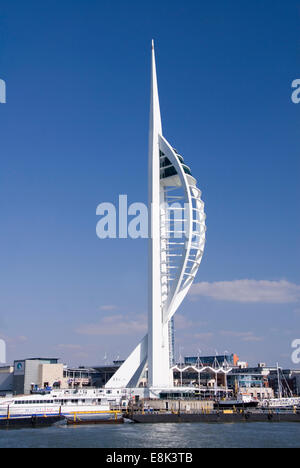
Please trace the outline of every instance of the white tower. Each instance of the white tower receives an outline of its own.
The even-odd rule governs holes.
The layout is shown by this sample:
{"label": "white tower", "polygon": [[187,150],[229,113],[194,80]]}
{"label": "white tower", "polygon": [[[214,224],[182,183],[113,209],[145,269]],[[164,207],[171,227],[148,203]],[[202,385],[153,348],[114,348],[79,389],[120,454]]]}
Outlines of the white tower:
{"label": "white tower", "polygon": [[182,302],[191,286],[198,270],[203,255],[205,244],[205,221],[204,204],[201,199],[201,192],[196,185],[196,180],[192,177],[190,168],[184,164],[183,158],[168,142],[163,136],[158,91],[154,45],[152,41],[152,74],[149,142],[149,225],[150,229],[149,244],[149,288],[148,311],[148,333],[124,363],[105,386],[109,388],[124,387],[136,387],[148,366],[148,388],[173,388],[173,377],[171,369],[170,349],[171,321],[176,311]]}

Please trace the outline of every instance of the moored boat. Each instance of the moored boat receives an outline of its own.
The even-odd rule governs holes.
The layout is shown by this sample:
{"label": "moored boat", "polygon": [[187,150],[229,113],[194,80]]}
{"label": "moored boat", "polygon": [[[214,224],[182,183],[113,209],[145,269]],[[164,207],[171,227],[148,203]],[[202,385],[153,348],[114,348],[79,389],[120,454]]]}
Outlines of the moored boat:
{"label": "moored boat", "polygon": [[109,402],[103,390],[99,389],[80,389],[76,390],[54,390],[45,394],[40,394],[17,396],[9,396],[0,398],[0,420],[16,419],[45,418],[55,417],[60,418],[65,418],[71,420],[75,418],[88,419],[96,419],[102,421],[114,419],[118,419],[121,415],[120,411],[111,410]]}
{"label": "moored boat", "polygon": [[300,408],[300,398],[298,397],[285,397],[287,398],[280,397],[282,398],[277,398],[264,400],[260,403],[260,407],[264,409],[289,409]]}
{"label": "moored boat", "polygon": [[251,395],[245,394],[238,394],[238,395],[236,399],[231,399],[221,400],[217,401],[214,405],[215,409],[221,409],[240,408],[257,408],[259,403],[258,400],[254,399]]}

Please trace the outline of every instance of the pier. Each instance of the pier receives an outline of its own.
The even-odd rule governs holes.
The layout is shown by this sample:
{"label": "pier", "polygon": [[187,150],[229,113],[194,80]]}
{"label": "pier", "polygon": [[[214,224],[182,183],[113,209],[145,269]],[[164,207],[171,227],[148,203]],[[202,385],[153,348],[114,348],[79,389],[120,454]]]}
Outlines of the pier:
{"label": "pier", "polygon": [[253,411],[247,410],[238,412],[238,411],[225,410],[223,411],[216,411],[196,413],[170,412],[134,412],[128,413],[123,416],[135,423],[207,423],[239,423],[243,422],[247,423],[256,422],[268,422],[272,423],[285,422],[289,422],[300,423],[300,412],[292,411]]}

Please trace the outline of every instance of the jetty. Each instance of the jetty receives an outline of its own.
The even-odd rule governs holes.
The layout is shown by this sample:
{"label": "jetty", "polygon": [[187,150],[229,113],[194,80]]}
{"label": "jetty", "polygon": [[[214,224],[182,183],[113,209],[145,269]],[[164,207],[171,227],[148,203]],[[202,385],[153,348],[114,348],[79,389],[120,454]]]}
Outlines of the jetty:
{"label": "jetty", "polygon": [[241,411],[233,411],[225,410],[223,411],[216,411],[197,413],[171,412],[131,412],[123,416],[135,423],[149,423],[153,424],[162,423],[239,423],[243,422],[247,423],[256,422],[267,422],[271,423],[286,422],[291,422],[300,423],[300,411],[253,411],[249,410]]}

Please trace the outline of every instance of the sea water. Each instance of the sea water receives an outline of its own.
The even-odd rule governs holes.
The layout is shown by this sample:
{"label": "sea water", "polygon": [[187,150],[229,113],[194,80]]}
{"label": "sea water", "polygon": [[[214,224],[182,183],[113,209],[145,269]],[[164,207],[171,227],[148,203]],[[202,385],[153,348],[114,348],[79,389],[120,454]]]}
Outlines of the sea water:
{"label": "sea water", "polygon": [[294,423],[244,423],[222,424],[187,423],[185,424],[138,424],[82,426],[56,426],[45,428],[11,429],[0,429],[0,448],[177,448],[244,448],[300,448],[300,424]]}

